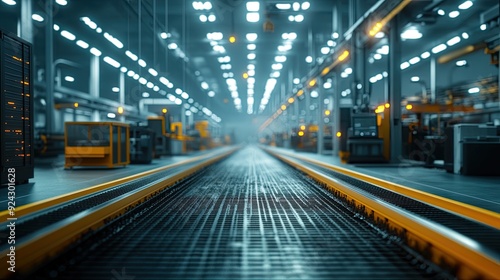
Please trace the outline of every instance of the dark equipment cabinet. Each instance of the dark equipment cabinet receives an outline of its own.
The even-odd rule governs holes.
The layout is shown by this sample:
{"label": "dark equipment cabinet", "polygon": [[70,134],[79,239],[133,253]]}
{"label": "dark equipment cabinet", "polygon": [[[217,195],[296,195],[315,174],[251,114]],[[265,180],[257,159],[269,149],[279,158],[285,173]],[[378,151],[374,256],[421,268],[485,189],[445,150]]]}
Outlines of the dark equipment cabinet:
{"label": "dark equipment cabinet", "polygon": [[33,156],[34,152],[33,113],[32,61],[32,48],[30,44],[10,34],[0,31],[0,114],[1,172],[1,184],[7,184],[14,177],[11,175],[14,167],[15,171],[15,180],[17,184],[26,182],[34,176],[34,161]]}
{"label": "dark equipment cabinet", "polygon": [[146,127],[134,126],[130,126],[130,159],[131,163],[147,164],[151,163],[155,152],[155,133],[151,130]]}

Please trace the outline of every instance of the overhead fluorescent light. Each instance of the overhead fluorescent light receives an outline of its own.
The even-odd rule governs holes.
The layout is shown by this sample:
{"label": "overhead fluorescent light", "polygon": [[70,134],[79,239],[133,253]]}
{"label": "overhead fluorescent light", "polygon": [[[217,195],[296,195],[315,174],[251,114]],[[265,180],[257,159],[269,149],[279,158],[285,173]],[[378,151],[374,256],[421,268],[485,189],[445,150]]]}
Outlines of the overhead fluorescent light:
{"label": "overhead fluorescent light", "polygon": [[164,39],[170,38],[172,36],[171,33],[163,32],[160,34],[160,36],[163,40]]}
{"label": "overhead fluorescent light", "polygon": [[107,117],[112,119],[116,118],[116,114],[114,113],[109,113],[108,112]]}
{"label": "overhead fluorescent light", "polygon": [[483,31],[487,29],[487,25],[485,24],[481,24],[480,27],[481,30]]}
{"label": "overhead fluorescent light", "polygon": [[281,70],[283,67],[284,66],[280,63],[274,63],[276,64],[272,64],[272,69],[275,70]]}
{"label": "overhead fluorescent light", "polygon": [[11,6],[16,5],[16,1],[12,0],[2,0],[2,2],[4,2],[6,4]]}
{"label": "overhead fluorescent light", "polygon": [[301,6],[301,8],[302,10],[306,10],[310,8],[310,3],[306,1],[307,2],[303,2]]}
{"label": "overhead fluorescent light", "polygon": [[62,6],[66,6],[68,4],[67,1],[68,0],[56,0],[55,2],[58,4]]}
{"label": "overhead fluorescent light", "polygon": [[420,60],[420,57],[417,56],[412,58],[409,60],[410,65],[411,64],[415,64],[419,62],[420,62],[421,58]]}
{"label": "overhead fluorescent light", "polygon": [[382,57],[382,55],[378,53],[377,53],[373,55],[373,58],[377,60],[380,60]]}
{"label": "overhead fluorescent light", "polygon": [[212,9],[212,5],[211,2],[207,1],[203,4],[203,9],[207,10],[211,10]]}
{"label": "overhead fluorescent light", "polygon": [[156,77],[158,74],[158,73],[155,69],[151,68],[147,71],[150,73],[150,74]]}
{"label": "overhead fluorescent light", "polygon": [[423,59],[425,59],[429,57],[430,57],[430,52],[426,51],[427,52],[422,53],[420,57]]}
{"label": "overhead fluorescent light", "polygon": [[254,76],[255,74],[255,70],[248,70],[247,73],[250,77]]}
{"label": "overhead fluorescent light", "polygon": [[43,22],[44,20],[44,19],[41,15],[37,14],[33,14],[32,17],[32,19],[38,22]]}
{"label": "overhead fluorescent light", "polygon": [[62,36],[72,41],[76,39],[76,36],[73,34],[65,30],[64,30],[62,31],[61,32],[61,36]]}
{"label": "overhead fluorescent light", "polygon": [[470,88],[468,91],[468,93],[472,94],[477,93],[481,92],[479,91],[481,90],[477,87],[472,87],[474,88]]}
{"label": "overhead fluorescent light", "polygon": [[120,67],[120,63],[113,59],[108,56],[107,56],[102,59],[110,65],[116,68],[119,68]]}
{"label": "overhead fluorescent light", "polygon": [[473,2],[471,1],[465,1],[465,2],[459,5],[458,8],[462,10],[465,10],[470,8],[473,4]]}
{"label": "overhead fluorescent light", "polygon": [[410,63],[408,62],[403,62],[400,66],[401,70],[403,70],[409,67],[410,65]]}
{"label": "overhead fluorescent light", "polygon": [[435,54],[440,52],[446,49],[448,47],[444,44],[441,44],[431,49],[432,53],[436,53]]}
{"label": "overhead fluorescent light", "polygon": [[256,49],[256,45],[254,44],[248,44],[247,47],[248,50],[255,50]]}
{"label": "overhead fluorescent light", "polygon": [[89,44],[84,41],[80,40],[79,39],[76,43],[77,45],[84,49],[85,49],[89,48]]}
{"label": "overhead fluorescent light", "polygon": [[302,22],[304,20],[304,16],[301,14],[299,14],[295,16],[295,21],[298,22]]}
{"label": "overhead fluorescent light", "polygon": [[202,82],[201,85],[202,88],[206,90],[210,88],[209,87],[208,83],[204,82]]}
{"label": "overhead fluorescent light", "polygon": [[208,17],[205,15],[203,14],[199,16],[199,20],[202,22],[207,22],[208,21]]}
{"label": "overhead fluorescent light", "polygon": [[280,55],[281,56],[276,56],[275,59],[276,62],[280,63],[284,63],[286,60],[286,56]]}
{"label": "overhead fluorescent light", "polygon": [[346,68],[344,71],[345,73],[349,75],[352,74],[353,71],[352,68],[348,67],[350,68]]}
{"label": "overhead fluorescent light", "polygon": [[247,35],[246,33],[246,38],[247,40],[253,42],[251,41],[255,41],[258,37],[257,33],[248,33]]}
{"label": "overhead fluorescent light", "polygon": [[307,56],[305,59],[306,62],[308,63],[312,63],[313,59],[311,56]]}
{"label": "overhead fluorescent light", "polygon": [[212,14],[208,16],[208,21],[210,22],[214,22],[216,20],[216,16]]}
{"label": "overhead fluorescent light", "polygon": [[464,32],[462,34],[462,38],[464,39],[468,39],[469,37],[468,33]]}
{"label": "overhead fluorescent light", "polygon": [[133,70],[129,70],[127,73],[127,76],[132,77],[136,74],[135,73]]}
{"label": "overhead fluorescent light", "polygon": [[247,59],[252,60],[254,60],[256,58],[256,54],[255,53],[251,53],[247,55]]}
{"label": "overhead fluorescent light", "polygon": [[461,67],[465,66],[467,65],[467,61],[465,60],[460,60],[456,62],[456,66]]}
{"label": "overhead fluorescent light", "polygon": [[376,50],[376,52],[380,54],[387,55],[389,54],[389,46],[387,45],[383,45],[383,46]]}
{"label": "overhead fluorescent light", "polygon": [[452,11],[447,15],[451,18],[455,18],[459,16],[460,14],[460,12],[456,11]]}
{"label": "overhead fluorescent light", "polygon": [[120,69],[120,71],[123,73],[125,73],[129,70],[125,67],[123,65]]}
{"label": "overhead fluorescent light", "polygon": [[175,43],[171,43],[167,45],[168,49],[173,50],[177,49],[178,47],[179,46]]}
{"label": "overhead fluorescent light", "polygon": [[151,95],[147,92],[143,92],[142,94],[143,98],[149,98],[150,96]]}
{"label": "overhead fluorescent light", "polygon": [[259,13],[255,12],[250,12],[252,13],[247,13],[246,16],[246,20],[249,22],[258,22],[260,19],[260,17]]}
{"label": "overhead fluorescent light", "polygon": [[120,88],[118,87],[113,87],[112,90],[113,92],[118,93],[120,90]]}
{"label": "overhead fluorescent light", "polygon": [[451,39],[447,41],[447,45],[450,46],[452,46],[460,42],[461,40],[462,39],[458,36],[456,36]]}
{"label": "overhead fluorescent light", "polygon": [[257,1],[251,1],[246,3],[246,7],[249,12],[258,12],[260,7],[260,3]]}
{"label": "overhead fluorescent light", "polygon": [[328,47],[322,47],[320,51],[323,55],[325,55],[329,53],[330,52],[330,48]]}
{"label": "overhead fluorescent light", "polygon": [[143,85],[146,85],[148,82],[145,78],[141,77],[139,79],[139,83]]}
{"label": "overhead fluorescent light", "polygon": [[255,65],[253,64],[249,64],[247,67],[248,70],[255,70]]}
{"label": "overhead fluorescent light", "polygon": [[379,32],[373,37],[380,39],[385,37],[385,33],[383,32]]}
{"label": "overhead fluorescent light", "polygon": [[127,50],[125,53],[126,55],[134,61],[137,61],[138,59],[137,55],[136,55],[131,52]]}
{"label": "overhead fluorescent light", "polygon": [[54,23],[53,28],[55,31],[59,31],[60,29],[59,25],[55,24]]}
{"label": "overhead fluorescent light", "polygon": [[75,80],[75,78],[71,76],[65,76],[65,81],[70,82],[74,82]]}
{"label": "overhead fluorescent light", "polygon": [[120,49],[123,48],[123,43],[119,40],[114,37],[110,34],[106,32],[103,34],[106,39],[118,48]]}
{"label": "overhead fluorescent light", "polygon": [[215,96],[215,92],[213,91],[209,91],[208,94],[209,97],[214,97]]}
{"label": "overhead fluorescent light", "polygon": [[98,57],[102,55],[102,52],[99,50],[93,47],[90,49],[90,51],[93,55],[98,56]]}
{"label": "overhead fluorescent light", "polygon": [[287,10],[291,8],[292,5],[287,3],[279,3],[275,5],[277,9],[283,10]]}
{"label": "overhead fluorescent light", "polygon": [[294,11],[298,11],[300,8],[300,4],[298,2],[294,2],[292,6],[292,7]]}
{"label": "overhead fluorescent light", "polygon": [[422,33],[417,29],[406,29],[401,35],[401,39],[407,40],[412,39],[418,39],[422,38]]}
{"label": "overhead fluorescent light", "polygon": [[147,65],[147,64],[143,59],[139,59],[138,62],[138,64],[142,67],[146,67]]}
{"label": "overhead fluorescent light", "polygon": [[440,15],[443,16],[446,14],[444,10],[440,9],[436,12]]}

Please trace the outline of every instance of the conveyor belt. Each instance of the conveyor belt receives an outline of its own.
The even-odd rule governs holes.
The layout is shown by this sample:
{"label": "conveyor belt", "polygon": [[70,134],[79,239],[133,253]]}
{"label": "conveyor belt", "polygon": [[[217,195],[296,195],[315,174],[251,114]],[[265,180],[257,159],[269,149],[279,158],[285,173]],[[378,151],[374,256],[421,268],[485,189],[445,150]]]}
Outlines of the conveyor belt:
{"label": "conveyor belt", "polygon": [[201,278],[230,279],[338,279],[407,279],[446,278],[447,274],[435,270],[434,266],[422,261],[405,248],[396,243],[349,210],[331,194],[300,173],[255,148],[246,148],[223,162],[211,167],[173,188],[168,188],[164,192],[128,213],[63,257],[55,264],[36,274],[67,279],[197,279]]}
{"label": "conveyor belt", "polygon": [[345,175],[329,169],[306,162],[300,161],[301,165],[312,167],[317,170],[333,178],[335,178],[347,183],[352,186],[377,197],[387,202],[431,221],[449,228],[456,232],[468,237],[478,243],[481,248],[496,258],[500,260],[500,231],[494,228],[460,216],[456,215],[435,207],[374,185]]}

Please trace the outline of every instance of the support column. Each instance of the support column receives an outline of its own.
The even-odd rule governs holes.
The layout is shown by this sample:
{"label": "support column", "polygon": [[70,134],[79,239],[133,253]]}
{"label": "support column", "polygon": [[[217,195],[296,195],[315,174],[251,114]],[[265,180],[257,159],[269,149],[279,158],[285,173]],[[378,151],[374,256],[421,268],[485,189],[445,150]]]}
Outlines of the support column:
{"label": "support column", "polygon": [[45,64],[46,102],[46,110],[45,114],[46,120],[46,125],[45,129],[48,134],[52,133],[54,128],[54,89],[53,52],[53,1],[47,1],[45,5],[46,5],[46,13],[45,40]]}
{"label": "support column", "polygon": [[[95,98],[99,98],[100,84],[100,60],[98,56],[96,56],[92,55],[90,65],[90,81],[89,90],[90,96]],[[92,113],[92,121],[100,121],[100,115],[99,110],[94,109]]]}
{"label": "support column", "polygon": [[324,93],[323,82],[322,78],[318,78],[317,80],[318,102],[317,122],[318,122],[317,144],[317,153],[321,155],[322,153],[323,155],[324,145],[324,122],[323,118],[324,106],[324,100],[323,100],[325,95]]}
{"label": "support column", "polygon": [[[430,84],[431,96],[429,102],[430,103],[434,103],[436,99],[437,87],[436,81],[437,79],[436,64],[436,60],[435,56],[432,56],[430,62]],[[452,84],[448,85],[451,86],[451,85]]]}
{"label": "support column", "polygon": [[[126,73],[120,72],[119,81],[119,89],[120,87],[119,96],[119,102],[121,106],[124,106],[125,104],[125,74]],[[119,119],[119,121],[124,122],[125,122],[125,116],[122,114]]]}
{"label": "support column", "polygon": [[341,99],[340,87],[339,83],[340,81],[338,73],[334,73],[333,78],[332,77],[334,91],[333,94],[333,118],[334,126],[332,131],[333,141],[333,153],[336,157],[339,153],[340,149],[340,138],[336,136],[337,132],[341,131],[340,130],[340,97]]}
{"label": "support column", "polygon": [[21,5],[20,29],[20,37],[25,40],[31,43],[33,43],[34,42],[33,37],[33,32],[32,11],[32,0],[22,0]]}
{"label": "support column", "polygon": [[400,66],[401,62],[401,44],[400,39],[399,16],[396,16],[391,22],[390,28],[389,49],[390,50],[389,57],[389,94],[391,123],[390,127],[391,143],[390,145],[391,149],[390,153],[391,162],[397,162],[400,160],[402,153],[402,141],[401,110],[401,70]]}

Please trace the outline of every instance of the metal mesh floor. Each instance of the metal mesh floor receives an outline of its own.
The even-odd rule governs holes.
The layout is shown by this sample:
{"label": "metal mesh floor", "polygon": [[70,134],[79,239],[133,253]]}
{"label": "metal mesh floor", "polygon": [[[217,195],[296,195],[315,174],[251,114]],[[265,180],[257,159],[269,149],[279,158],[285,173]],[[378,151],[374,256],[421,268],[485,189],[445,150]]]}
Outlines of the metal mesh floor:
{"label": "metal mesh floor", "polygon": [[76,250],[81,257],[65,257],[65,263],[48,270],[48,275],[62,279],[198,279],[202,278],[225,279],[408,279],[439,278],[440,274],[423,265],[398,245],[391,242],[366,223],[347,210],[326,191],[296,171],[256,148],[248,147],[220,163],[207,169],[180,186],[172,188],[136,213],[129,214],[126,228],[122,225],[100,237],[100,241],[94,241],[92,248],[82,246]]}

